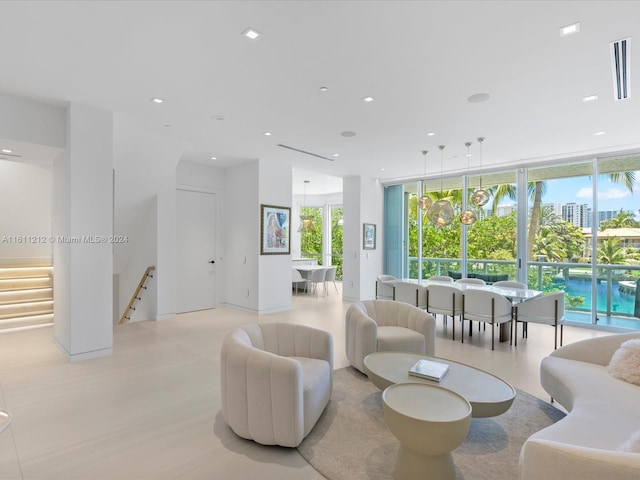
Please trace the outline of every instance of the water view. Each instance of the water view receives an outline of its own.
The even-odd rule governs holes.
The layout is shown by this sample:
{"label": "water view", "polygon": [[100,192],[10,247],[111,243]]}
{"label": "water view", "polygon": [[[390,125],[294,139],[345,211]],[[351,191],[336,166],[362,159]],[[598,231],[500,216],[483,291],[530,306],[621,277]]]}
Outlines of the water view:
{"label": "water view", "polygon": [[[565,286],[565,291],[568,295],[584,297],[584,304],[578,307],[570,307],[571,310],[590,311],[591,307],[591,280],[562,280],[558,279],[553,281],[558,287]],[[634,310],[635,295],[632,293],[624,293],[620,291],[618,282],[613,282],[611,286],[611,313],[625,315],[633,316]],[[606,312],[607,307],[607,282],[597,282],[597,307],[598,311]]]}

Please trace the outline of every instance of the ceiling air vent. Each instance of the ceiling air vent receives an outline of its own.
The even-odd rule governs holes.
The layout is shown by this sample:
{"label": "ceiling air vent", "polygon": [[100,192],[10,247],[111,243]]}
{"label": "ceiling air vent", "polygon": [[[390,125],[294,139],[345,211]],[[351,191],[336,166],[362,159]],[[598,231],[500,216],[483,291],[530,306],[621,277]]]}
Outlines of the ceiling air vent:
{"label": "ceiling air vent", "polygon": [[334,161],[334,159],[330,158],[317,154],[313,153],[303,150],[286,145],[282,144],[277,144],[277,146],[287,149],[291,150],[304,154],[330,161]]}
{"label": "ceiling air vent", "polygon": [[626,99],[630,97],[630,83],[631,57],[630,53],[631,45],[630,43],[631,37],[610,43],[612,70],[614,90],[614,100],[617,101]]}

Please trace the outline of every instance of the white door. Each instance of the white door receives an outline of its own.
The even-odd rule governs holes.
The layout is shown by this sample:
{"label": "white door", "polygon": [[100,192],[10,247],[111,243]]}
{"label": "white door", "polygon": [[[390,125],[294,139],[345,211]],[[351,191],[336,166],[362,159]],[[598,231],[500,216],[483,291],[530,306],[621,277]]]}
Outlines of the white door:
{"label": "white door", "polygon": [[177,263],[176,270],[177,274],[176,283],[176,307],[178,313],[215,308],[216,300],[215,228],[216,198],[215,194],[183,190],[177,190],[176,195],[176,257]]}

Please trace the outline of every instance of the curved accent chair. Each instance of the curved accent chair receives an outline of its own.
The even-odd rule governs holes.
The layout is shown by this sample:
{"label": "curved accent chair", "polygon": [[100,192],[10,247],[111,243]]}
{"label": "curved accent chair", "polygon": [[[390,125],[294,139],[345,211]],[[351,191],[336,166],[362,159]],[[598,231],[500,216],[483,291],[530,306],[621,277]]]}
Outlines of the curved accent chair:
{"label": "curved accent chair", "polygon": [[449,276],[445,276],[440,275],[436,276],[432,276],[427,279],[429,281],[438,282],[451,283],[455,282],[453,278]]}
{"label": "curved accent chair", "polygon": [[328,404],[332,390],[333,356],[333,338],[328,332],[301,325],[278,323],[263,323],[244,326],[236,329],[224,339],[221,352],[221,389],[222,411],[225,422],[240,437],[253,440],[260,444],[297,447],[310,432]]}
{"label": "curved accent chair", "polygon": [[454,284],[458,284],[457,285],[461,284],[482,285],[482,286],[486,285],[486,283],[483,279],[475,278],[460,278],[462,279],[455,280]]}
{"label": "curved accent chair", "polygon": [[523,289],[527,289],[527,285],[521,282],[515,281],[506,280],[502,281],[498,281],[494,283],[493,282],[493,286],[498,287],[508,288]]}
{"label": "curved accent chair", "polygon": [[433,355],[435,351],[435,320],[432,315],[412,305],[406,303],[387,300],[365,300],[351,304],[346,313],[346,351],[347,357],[352,366],[365,374],[364,359],[369,354],[380,351],[392,351],[407,352],[428,355]]}
{"label": "curved accent chair", "polygon": [[398,279],[396,277],[389,275],[378,275],[376,282],[376,299],[381,299],[394,300],[394,287],[395,283]]}

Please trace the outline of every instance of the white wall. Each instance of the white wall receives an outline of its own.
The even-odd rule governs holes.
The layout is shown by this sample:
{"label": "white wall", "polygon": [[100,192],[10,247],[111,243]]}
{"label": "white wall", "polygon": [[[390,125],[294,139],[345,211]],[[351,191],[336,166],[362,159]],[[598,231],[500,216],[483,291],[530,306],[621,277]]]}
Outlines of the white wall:
{"label": "white wall", "polygon": [[[225,250],[223,254],[224,268],[224,300],[227,304],[252,311],[258,312],[259,308],[258,290],[259,276],[258,258],[259,254],[259,167],[258,160],[227,169],[224,193],[225,200],[224,219],[224,236]],[[287,278],[291,277],[290,272]]]}
{"label": "white wall", "polygon": [[[113,258],[112,247],[108,240],[113,231],[112,167],[113,163],[113,118],[111,112],[72,103],[67,110],[67,152],[54,162],[54,184],[53,235],[81,239],[76,243],[63,243],[58,241],[54,245],[54,338],[66,357],[73,361],[111,354],[113,344],[112,313]],[[89,237],[100,241],[85,241]]]}
{"label": "white wall", "polygon": [[[353,301],[375,297],[375,282],[377,275],[382,272],[383,218],[383,189],[378,180],[372,178],[360,176],[353,176],[344,178],[343,207],[344,218],[343,231],[343,299]],[[363,250],[362,235],[363,223],[372,223],[376,225],[376,250]]]}
{"label": "white wall", "polygon": [[[19,160],[0,160],[0,262],[7,261],[22,263],[34,258],[40,258],[44,261],[51,260],[52,244],[49,240],[51,233],[51,210],[53,175],[53,163],[30,164]],[[18,242],[22,237],[34,237],[26,241]]]}
{"label": "white wall", "polygon": [[[259,311],[265,313],[291,309],[291,270],[292,266],[290,253],[289,255],[259,255]],[[290,166],[278,164],[272,164],[266,165],[265,161],[260,161],[259,176],[259,204],[287,207],[291,207],[292,197],[291,191],[292,187],[292,174]],[[292,217],[290,217],[289,229],[292,229]],[[258,241],[257,248],[259,254],[260,245]]]}
{"label": "white wall", "polygon": [[133,320],[137,321],[172,317],[175,313],[175,197],[176,167],[185,146],[181,141],[142,130],[124,115],[116,115],[114,121],[114,166],[115,172],[114,231],[116,235],[126,237],[127,242],[114,245],[114,272],[119,278],[119,316],[123,312],[147,266],[156,266],[156,271],[134,313]]}
{"label": "white wall", "polygon": [[66,147],[66,108],[49,105],[31,100],[18,97],[0,94],[0,130],[2,138],[63,149]]}

